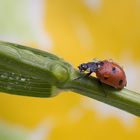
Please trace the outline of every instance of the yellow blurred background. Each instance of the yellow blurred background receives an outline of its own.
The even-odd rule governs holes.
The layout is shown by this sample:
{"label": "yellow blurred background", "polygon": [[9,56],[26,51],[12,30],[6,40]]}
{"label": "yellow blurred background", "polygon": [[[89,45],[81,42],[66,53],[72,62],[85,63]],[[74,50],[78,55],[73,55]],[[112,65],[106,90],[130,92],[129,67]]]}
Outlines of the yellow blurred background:
{"label": "yellow blurred background", "polygon": [[[75,67],[81,63],[90,61],[94,58],[105,59],[112,59],[124,67],[127,75],[128,83],[127,88],[137,91],[140,91],[139,81],[140,83],[140,22],[140,0],[23,0],[0,0],[0,40],[8,41],[26,45],[47,51],[55,54],[63,58],[75,66]],[[115,108],[86,97],[70,92],[64,92],[59,95],[50,99],[44,98],[44,99],[11,95],[3,93],[0,94],[0,140],[103,140],[140,140],[140,119],[137,117]]]}

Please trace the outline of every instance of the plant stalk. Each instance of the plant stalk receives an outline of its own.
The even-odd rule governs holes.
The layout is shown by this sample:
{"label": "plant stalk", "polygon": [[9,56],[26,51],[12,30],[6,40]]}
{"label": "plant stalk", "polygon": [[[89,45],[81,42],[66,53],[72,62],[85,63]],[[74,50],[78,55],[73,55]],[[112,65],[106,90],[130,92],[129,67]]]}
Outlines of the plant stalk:
{"label": "plant stalk", "polygon": [[89,97],[97,100],[107,104],[118,108],[128,112],[137,116],[140,116],[140,94],[136,92],[129,90],[125,88],[121,90],[118,90],[114,88],[104,84],[102,84],[96,79],[92,77],[86,77],[76,80],[72,80],[66,83],[65,88],[77,93],[81,94],[82,95],[87,96]]}
{"label": "plant stalk", "polygon": [[[101,84],[98,79],[91,76],[90,77],[86,77],[75,69],[70,64],[66,62],[62,59],[54,55],[44,51],[42,51],[24,46],[16,44],[5,42],[0,41],[0,91],[6,93],[25,96],[40,97],[44,98],[47,97],[52,97],[58,95],[61,91],[65,91],[69,90],[94,99],[118,108],[138,116],[140,116],[140,94],[133,91],[127,89],[117,90],[114,88],[104,84]],[[75,79],[82,76],[83,78]]]}

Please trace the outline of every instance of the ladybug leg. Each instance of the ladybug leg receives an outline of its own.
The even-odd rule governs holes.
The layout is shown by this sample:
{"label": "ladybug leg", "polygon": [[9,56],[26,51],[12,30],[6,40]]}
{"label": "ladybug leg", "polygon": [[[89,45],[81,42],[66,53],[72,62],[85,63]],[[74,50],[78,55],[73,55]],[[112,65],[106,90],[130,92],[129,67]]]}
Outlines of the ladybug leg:
{"label": "ladybug leg", "polygon": [[77,80],[83,78],[83,76],[79,76],[81,77],[78,77],[72,80]]}
{"label": "ladybug leg", "polygon": [[89,77],[91,75],[92,71],[90,71],[90,72],[84,75],[85,76],[80,76],[80,77],[73,79],[76,80],[86,77]]}
{"label": "ladybug leg", "polygon": [[92,71],[91,71],[84,76],[85,77],[89,77],[91,75]]}

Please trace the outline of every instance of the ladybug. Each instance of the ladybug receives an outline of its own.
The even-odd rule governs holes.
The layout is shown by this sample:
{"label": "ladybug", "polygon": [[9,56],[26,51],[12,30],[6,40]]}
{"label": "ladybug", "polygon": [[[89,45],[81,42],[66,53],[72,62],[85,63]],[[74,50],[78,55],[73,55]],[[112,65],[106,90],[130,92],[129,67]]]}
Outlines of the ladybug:
{"label": "ladybug", "polygon": [[80,72],[84,72],[87,71],[89,72],[85,75],[88,76],[89,76],[94,72],[101,83],[104,83],[113,87],[117,89],[122,89],[126,86],[127,82],[125,73],[121,66],[120,66],[116,63],[109,60],[98,61],[94,60],[93,62],[84,63],[79,66],[78,67]]}

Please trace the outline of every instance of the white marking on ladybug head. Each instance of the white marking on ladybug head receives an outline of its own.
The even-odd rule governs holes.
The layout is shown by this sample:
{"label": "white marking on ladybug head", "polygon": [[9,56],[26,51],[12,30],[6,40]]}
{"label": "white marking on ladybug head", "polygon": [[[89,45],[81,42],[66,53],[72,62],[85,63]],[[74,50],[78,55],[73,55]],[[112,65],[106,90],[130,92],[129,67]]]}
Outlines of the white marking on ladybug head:
{"label": "white marking on ladybug head", "polygon": [[98,68],[102,67],[100,66],[102,65],[98,65]]}

